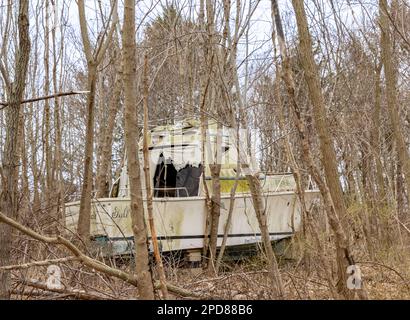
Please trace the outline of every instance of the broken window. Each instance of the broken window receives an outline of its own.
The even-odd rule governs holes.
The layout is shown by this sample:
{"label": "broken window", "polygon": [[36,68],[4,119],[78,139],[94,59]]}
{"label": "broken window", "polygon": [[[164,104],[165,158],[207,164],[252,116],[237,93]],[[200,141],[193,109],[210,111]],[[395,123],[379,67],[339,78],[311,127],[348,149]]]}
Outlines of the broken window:
{"label": "broken window", "polygon": [[154,197],[175,197],[175,192],[176,178],[177,172],[171,160],[165,158],[161,152],[156,168],[154,176]]}
{"label": "broken window", "polygon": [[177,171],[173,163],[172,159],[166,159],[161,152],[154,175],[154,197],[183,197],[198,196],[200,178],[202,171],[201,165],[196,167],[189,164]]}
{"label": "broken window", "polygon": [[202,172],[202,168],[200,164],[197,168],[191,165],[186,165],[185,167],[178,171],[176,179],[176,189],[182,188],[179,196],[184,197],[194,196],[198,196],[199,188],[200,177]]}

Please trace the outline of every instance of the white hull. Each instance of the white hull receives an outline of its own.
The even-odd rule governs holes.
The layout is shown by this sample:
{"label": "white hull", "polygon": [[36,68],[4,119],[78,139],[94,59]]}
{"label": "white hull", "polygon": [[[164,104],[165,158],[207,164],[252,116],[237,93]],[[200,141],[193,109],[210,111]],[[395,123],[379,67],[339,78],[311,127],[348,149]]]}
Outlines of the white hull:
{"label": "white hull", "polygon": [[[205,197],[188,197],[184,198],[153,198],[154,220],[160,245],[163,252],[177,250],[195,250],[203,247],[206,216]],[[131,225],[129,198],[104,198],[92,200],[91,235],[96,237],[100,236],[106,238],[111,245],[111,252],[116,253],[127,253],[132,249],[131,241],[133,237]],[[266,209],[268,216],[268,225],[272,241],[289,237],[300,229],[301,223],[300,205],[296,195],[293,191],[265,193]],[[260,241],[260,232],[257,219],[254,210],[250,194],[240,194],[235,196],[235,201],[231,224],[227,240],[227,246],[234,246],[255,243]],[[66,204],[66,223],[68,228],[75,232],[78,217],[79,201]],[[221,244],[229,209],[230,196],[222,196],[222,204],[218,236],[218,246]],[[317,196],[317,191],[306,191],[306,198],[309,203]]]}

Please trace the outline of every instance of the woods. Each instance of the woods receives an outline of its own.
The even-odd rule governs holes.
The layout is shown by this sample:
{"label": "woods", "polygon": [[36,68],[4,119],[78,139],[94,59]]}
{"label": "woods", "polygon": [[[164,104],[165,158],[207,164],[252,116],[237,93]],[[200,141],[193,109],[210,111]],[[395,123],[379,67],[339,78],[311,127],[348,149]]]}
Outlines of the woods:
{"label": "woods", "polygon": [[335,1],[271,0],[105,1],[39,0],[0,1],[0,299],[163,300],[174,299],[277,300],[334,299],[339,300],[410,299],[410,97],[409,92],[410,6],[409,0]]}

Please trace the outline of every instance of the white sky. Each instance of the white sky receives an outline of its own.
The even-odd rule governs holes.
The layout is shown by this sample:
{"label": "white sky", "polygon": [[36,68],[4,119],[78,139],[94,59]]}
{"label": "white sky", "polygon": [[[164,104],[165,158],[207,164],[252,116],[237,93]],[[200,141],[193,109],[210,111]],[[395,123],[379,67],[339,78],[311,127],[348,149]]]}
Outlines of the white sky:
{"label": "white sky", "polygon": [[[258,2],[258,6],[254,13],[250,22],[249,43],[250,61],[256,61],[265,56],[271,45],[270,41],[271,37],[272,24],[270,11],[271,5],[271,0],[243,0],[242,6],[248,10],[249,4],[253,5]],[[137,26],[143,22],[142,26],[139,30],[137,37],[141,39],[144,24],[151,21],[161,14],[161,7],[168,3],[175,3],[186,14],[198,12],[199,8],[199,0],[136,0]],[[99,17],[99,5],[107,17],[110,10],[110,2],[113,0],[85,0],[87,17],[91,39],[95,39],[96,35],[94,31],[102,29]],[[80,43],[80,33],[78,19],[78,12],[77,5],[75,0],[55,0],[60,11],[63,4],[69,9],[66,12],[66,22],[72,31],[71,38],[76,39]],[[361,6],[353,4],[358,2],[357,0],[333,0],[333,2],[341,14],[342,19],[348,24],[354,24],[353,12],[361,24],[362,20]],[[289,0],[278,0],[285,29],[286,34],[289,36],[295,33],[295,28],[292,7]],[[330,26],[335,24],[330,14],[330,0],[316,0],[326,9],[325,18]],[[307,13],[311,18],[317,15],[312,0],[306,0]],[[31,1],[32,20],[34,18],[35,4],[44,5],[44,0]],[[366,5],[370,11],[372,6],[377,7],[377,0],[365,0]],[[119,14],[120,20],[122,20],[123,12],[123,0],[118,0]],[[234,23],[235,15],[236,0],[232,0],[232,23]],[[315,33],[315,22],[310,18],[310,24],[312,32]],[[216,7],[220,9],[222,5],[222,0],[217,0]],[[0,10],[4,5],[6,0],[0,0]],[[240,53],[244,54],[244,47],[242,46]],[[31,24],[31,28],[34,29],[34,20]],[[72,50],[81,50],[81,46]],[[348,2],[352,4],[351,9],[348,5]],[[242,38],[241,45],[245,42]]]}

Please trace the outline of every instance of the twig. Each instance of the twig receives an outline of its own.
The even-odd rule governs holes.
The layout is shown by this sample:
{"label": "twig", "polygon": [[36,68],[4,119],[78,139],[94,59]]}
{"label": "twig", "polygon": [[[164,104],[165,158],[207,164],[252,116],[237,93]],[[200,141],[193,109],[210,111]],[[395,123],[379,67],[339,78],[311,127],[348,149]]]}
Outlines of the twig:
{"label": "twig", "polygon": [[375,265],[378,266],[383,267],[392,271],[398,276],[402,279],[403,283],[410,292],[410,290],[409,281],[402,276],[397,270],[387,265],[381,263],[370,261],[359,261],[354,263],[359,264]]}
{"label": "twig", "polygon": [[402,222],[400,220],[397,216],[393,215],[393,216],[402,227],[409,233],[410,233],[410,229]]}
{"label": "twig", "polygon": [[32,296],[39,297],[52,298],[56,298],[56,296],[54,293],[50,292],[38,291],[33,291],[36,289],[32,289],[32,291],[28,292],[24,291],[24,287],[22,290],[14,289],[10,290],[11,294],[18,296],[24,296],[28,297],[28,298]]}
{"label": "twig", "polygon": [[[88,91],[71,91],[69,92],[55,93],[55,94],[39,97],[22,100],[21,103],[22,104],[34,102],[60,97],[78,94],[82,94],[90,92]],[[0,109],[1,110],[7,107],[10,104],[7,102],[0,102],[0,104],[2,107]]]}
{"label": "twig", "polygon": [[45,266],[47,265],[61,263],[71,261],[75,261],[79,259],[76,257],[65,257],[67,258],[52,259],[41,261],[36,261],[28,263],[15,265],[3,266],[0,267],[0,270],[16,270],[29,268],[35,266]]}
{"label": "twig", "polygon": [[50,287],[43,283],[38,281],[30,280],[26,280],[20,279],[17,281],[23,285],[26,285],[34,288],[61,294],[66,294],[64,295],[72,296],[78,299],[89,300],[105,300],[108,298],[96,294],[94,293],[90,293],[80,290],[76,289],[60,288],[56,288]]}

